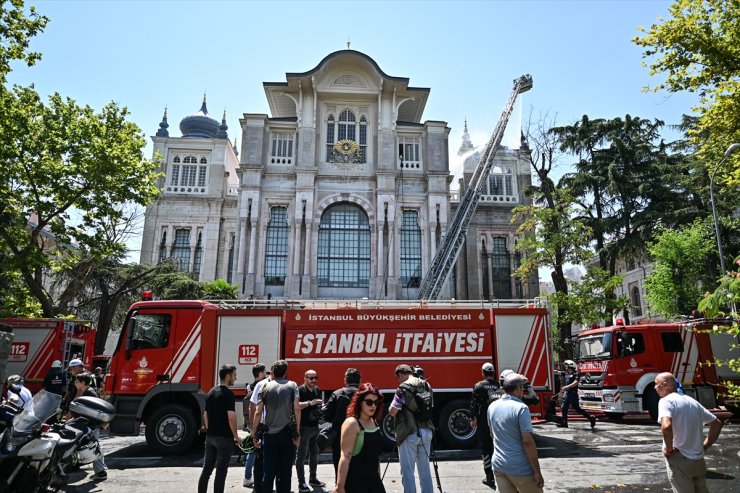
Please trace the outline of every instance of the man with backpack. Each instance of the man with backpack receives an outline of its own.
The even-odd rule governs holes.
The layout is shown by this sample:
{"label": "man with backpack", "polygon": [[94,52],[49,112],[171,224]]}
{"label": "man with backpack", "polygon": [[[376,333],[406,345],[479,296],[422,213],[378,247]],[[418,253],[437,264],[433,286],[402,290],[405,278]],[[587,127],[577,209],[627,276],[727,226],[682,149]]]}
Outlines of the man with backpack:
{"label": "man with backpack", "polygon": [[341,451],[340,442],[342,424],[346,418],[346,412],[347,408],[359,386],[361,379],[361,374],[356,368],[346,368],[344,379],[345,387],[334,391],[326,403],[322,408],[322,414],[325,421],[331,423],[331,427],[334,432],[334,439],[331,444],[332,450],[332,458],[335,471],[335,478],[336,480],[339,460]]}
{"label": "man with backpack", "polygon": [[493,452],[493,443],[488,424],[487,416],[487,412],[489,405],[501,396],[499,383],[496,379],[495,370],[492,363],[488,362],[481,367],[483,379],[477,383],[473,388],[470,407],[471,417],[470,424],[476,431],[476,437],[481,447],[481,451],[485,476],[482,483],[495,490],[496,486],[493,472],[491,464],[491,460]]}
{"label": "man with backpack", "polygon": [[399,386],[389,409],[390,415],[395,417],[395,431],[404,493],[416,493],[416,487],[414,473],[415,466],[418,471],[422,493],[433,493],[433,484],[430,465],[431,443],[434,429],[433,422],[433,391],[427,381],[413,375],[414,371],[409,365],[401,364],[396,367],[395,373]]}

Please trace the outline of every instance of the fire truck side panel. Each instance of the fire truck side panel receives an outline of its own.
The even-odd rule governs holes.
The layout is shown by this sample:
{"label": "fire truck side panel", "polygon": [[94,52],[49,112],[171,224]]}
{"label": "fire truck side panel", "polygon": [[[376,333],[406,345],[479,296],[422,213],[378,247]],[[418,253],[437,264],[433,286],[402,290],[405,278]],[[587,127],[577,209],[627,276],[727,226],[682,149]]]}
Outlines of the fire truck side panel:
{"label": "fire truck side panel", "polygon": [[[252,380],[252,366],[260,361],[268,367],[280,357],[281,337],[280,338],[282,317],[280,314],[261,316],[242,315],[230,316],[222,311],[218,318],[219,327],[218,334],[218,359],[208,380],[203,383],[204,389],[216,384],[218,380],[218,370],[224,364],[235,364],[239,380],[233,388],[243,390],[245,383]],[[291,368],[289,377],[302,383],[298,373]]]}
{"label": "fire truck side panel", "polygon": [[497,372],[507,369],[511,369],[527,377],[536,390],[553,389],[551,376],[552,371],[551,348],[547,332],[549,328],[545,310],[537,314],[534,309],[516,314],[500,314],[494,308],[494,324],[495,338],[497,345],[496,350]]}
{"label": "fire truck side panel", "polygon": [[[724,333],[710,333],[709,338],[712,352],[715,357],[723,361],[740,358],[740,349],[736,348],[739,343],[738,336]],[[731,380],[736,382],[740,382],[740,372],[735,371],[725,364],[721,366],[714,365],[710,367],[716,371],[718,381]]]}
{"label": "fire truck side panel", "polygon": [[347,367],[356,367],[362,372],[362,380],[385,390],[395,389],[397,385],[393,370],[397,364],[421,365],[434,389],[468,391],[479,377],[482,362],[491,361],[492,347],[489,310],[420,309],[416,310],[304,310],[287,312],[286,325],[285,355],[290,364],[289,375],[299,381],[306,370],[310,368],[319,372],[321,388],[334,389],[342,387],[344,372]]}

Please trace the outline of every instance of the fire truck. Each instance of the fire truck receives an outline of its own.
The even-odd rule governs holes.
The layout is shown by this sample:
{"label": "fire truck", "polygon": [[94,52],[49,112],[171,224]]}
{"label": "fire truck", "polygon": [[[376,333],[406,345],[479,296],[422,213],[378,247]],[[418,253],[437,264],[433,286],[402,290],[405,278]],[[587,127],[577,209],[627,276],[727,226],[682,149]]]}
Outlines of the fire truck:
{"label": "fire truck", "polygon": [[85,367],[89,369],[92,365],[96,330],[89,322],[78,320],[29,318],[0,318],[0,324],[10,327],[14,337],[9,355],[6,375],[18,374],[24,377],[26,387],[33,393],[40,391],[45,376],[54,360],[60,360],[65,368],[71,359],[78,358],[82,360]]}
{"label": "fire truck", "polygon": [[[399,363],[422,366],[434,391],[436,423],[440,440],[455,448],[474,446],[474,431],[469,424],[469,405],[472,386],[481,379],[481,364],[492,361],[497,369],[511,368],[527,376],[542,399],[533,413],[541,416],[553,389],[552,352],[547,308],[538,302],[506,305],[479,302],[437,302],[315,301],[286,302],[268,301],[215,302],[191,301],[140,301],[131,306],[105,381],[118,412],[110,430],[117,434],[137,435],[143,422],[148,445],[159,453],[183,453],[194,441],[201,424],[206,393],[218,382],[218,370],[222,364],[236,364],[239,381],[233,389],[238,398],[244,395],[244,384],[252,380],[251,367],[258,362],[270,365],[279,358],[289,362],[288,378],[302,383],[301,377],[308,368],[318,372],[324,399],[343,385],[343,376],[348,366],[360,370],[363,382],[371,382],[380,388],[388,406],[397,385],[393,371]],[[381,427],[388,444],[394,440],[391,417],[385,416]]]}
{"label": "fire truck", "polygon": [[579,381],[579,401],[582,408],[604,412],[610,417],[619,418],[626,414],[648,412],[653,419],[657,419],[659,397],[654,388],[654,378],[661,372],[672,372],[681,383],[685,393],[695,398],[706,407],[711,409],[722,403],[730,410],[737,413],[738,403],[724,399],[725,382],[740,383],[740,373],[734,371],[726,365],[719,366],[714,364],[715,358],[723,360],[740,357],[737,336],[712,331],[717,322],[701,320],[688,321],[684,323],[649,323],[625,326],[619,318],[616,326],[599,328],[581,332],[577,335],[575,351],[578,363]]}

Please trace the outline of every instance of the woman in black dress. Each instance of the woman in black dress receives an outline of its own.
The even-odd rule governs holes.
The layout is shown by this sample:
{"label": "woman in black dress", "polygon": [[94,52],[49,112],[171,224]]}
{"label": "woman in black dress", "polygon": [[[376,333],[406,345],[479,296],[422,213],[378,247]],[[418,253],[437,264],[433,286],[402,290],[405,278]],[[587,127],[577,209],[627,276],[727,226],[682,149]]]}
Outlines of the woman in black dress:
{"label": "woman in black dress", "polygon": [[347,409],[347,418],[342,425],[341,434],[341,454],[338,468],[337,483],[334,489],[334,493],[386,493],[380,475],[380,462],[379,458],[382,451],[382,438],[376,421],[382,417],[383,411],[383,399],[377,388],[369,383],[364,383],[359,387]]}

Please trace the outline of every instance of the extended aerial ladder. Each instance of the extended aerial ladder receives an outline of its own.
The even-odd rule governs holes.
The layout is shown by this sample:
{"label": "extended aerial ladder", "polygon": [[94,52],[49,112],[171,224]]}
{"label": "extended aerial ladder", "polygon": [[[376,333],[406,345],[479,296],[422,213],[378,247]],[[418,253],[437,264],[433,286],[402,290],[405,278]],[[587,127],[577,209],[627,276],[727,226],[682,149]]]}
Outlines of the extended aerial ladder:
{"label": "extended aerial ladder", "polygon": [[476,168],[444,237],[420,286],[417,299],[436,300],[443,286],[447,279],[465,241],[465,233],[475,211],[484,185],[493,166],[493,161],[514,107],[518,95],[532,88],[533,83],[531,75],[525,75],[515,79],[512,92],[499,120]]}

